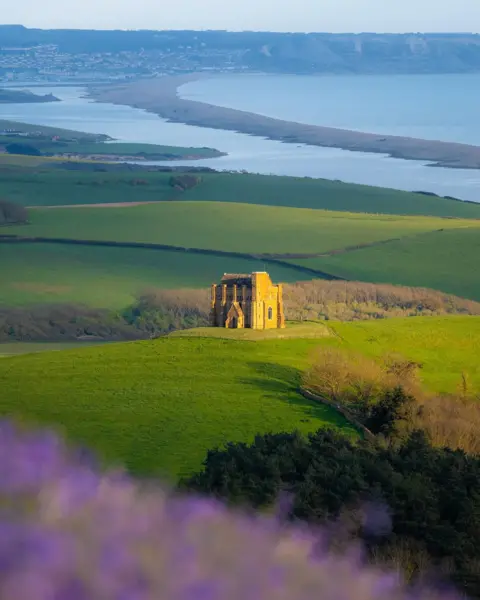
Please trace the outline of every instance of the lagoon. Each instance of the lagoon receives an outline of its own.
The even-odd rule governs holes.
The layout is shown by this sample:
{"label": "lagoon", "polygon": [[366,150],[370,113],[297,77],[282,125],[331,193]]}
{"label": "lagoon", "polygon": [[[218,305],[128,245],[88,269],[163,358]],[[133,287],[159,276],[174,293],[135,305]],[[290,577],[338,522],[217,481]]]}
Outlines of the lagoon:
{"label": "lagoon", "polygon": [[[428,167],[424,162],[389,158],[381,155],[312,146],[283,143],[229,131],[215,130],[176,123],[170,123],[153,114],[132,107],[98,103],[86,98],[86,88],[52,87],[44,88],[43,93],[51,93],[63,101],[59,103],[45,104],[0,104],[0,118],[42,125],[48,125],[94,133],[105,133],[121,141],[187,146],[209,146],[226,152],[229,156],[199,161],[181,161],[175,164],[205,166],[221,170],[246,170],[258,173],[336,179],[348,182],[410,190],[422,190],[473,201],[480,201],[480,170],[436,168]],[[287,117],[286,110],[293,111],[294,101],[284,97],[281,103],[275,103],[274,96],[278,96],[279,80],[272,88],[273,78],[278,77],[287,82],[291,76],[234,75],[228,85],[238,85],[251,89],[250,93],[237,94],[237,108],[247,108],[242,102],[259,102],[247,109],[265,114],[270,101],[272,107],[269,116]],[[215,103],[231,101],[220,94],[219,82],[227,80],[215,78],[194,82],[182,87],[180,91],[182,96],[214,103],[214,89],[219,93]],[[318,78],[298,77],[296,83],[297,97],[303,85],[318,85]],[[369,124],[358,110],[358,127]],[[355,116],[351,115],[348,122],[339,112],[344,124],[354,122]],[[305,119],[314,119],[313,115],[305,112]],[[297,106],[297,116],[302,112],[302,105]],[[472,124],[470,135],[476,135]],[[268,88],[273,91],[269,101]],[[334,125],[326,119],[324,125]],[[337,89],[330,87],[330,95]],[[385,133],[399,133],[391,129]],[[321,115],[326,117],[328,111],[323,111]],[[294,118],[292,111],[287,118]],[[244,77],[252,78],[249,83]],[[480,143],[480,136],[475,143]]]}

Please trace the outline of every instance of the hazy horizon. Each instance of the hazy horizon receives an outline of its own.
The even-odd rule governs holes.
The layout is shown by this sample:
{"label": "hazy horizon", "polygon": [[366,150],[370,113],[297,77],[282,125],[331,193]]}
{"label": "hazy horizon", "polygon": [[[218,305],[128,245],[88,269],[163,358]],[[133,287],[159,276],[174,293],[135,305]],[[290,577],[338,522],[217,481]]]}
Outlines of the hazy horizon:
{"label": "hazy horizon", "polygon": [[63,0],[51,0],[41,4],[36,0],[19,0],[9,5],[8,15],[9,23],[22,25],[26,27],[51,29],[64,28],[74,29],[169,30],[207,30],[301,32],[363,33],[480,33],[480,0],[404,0],[400,3],[391,4],[381,0],[300,0],[295,3],[288,0],[204,0],[201,4],[196,0],[182,0],[166,5],[165,0],[137,0],[133,4],[127,0],[71,0],[67,11]]}
{"label": "hazy horizon", "polygon": [[320,34],[353,35],[371,34],[380,35],[480,35],[480,31],[468,31],[456,30],[452,31],[438,30],[432,31],[420,30],[385,31],[363,30],[356,31],[348,30],[341,30],[337,31],[321,30],[302,31],[294,30],[266,29],[245,29],[215,28],[200,28],[174,27],[161,29],[154,27],[140,27],[136,28],[114,27],[94,27],[82,26],[54,27],[27,25],[23,23],[13,23],[0,23],[0,27],[23,27],[27,29],[49,30],[56,31],[54,30],[91,31],[115,31],[130,32],[149,31],[155,32],[170,31],[176,31],[180,32],[185,31],[197,32],[216,31],[223,31],[231,33],[263,33]]}

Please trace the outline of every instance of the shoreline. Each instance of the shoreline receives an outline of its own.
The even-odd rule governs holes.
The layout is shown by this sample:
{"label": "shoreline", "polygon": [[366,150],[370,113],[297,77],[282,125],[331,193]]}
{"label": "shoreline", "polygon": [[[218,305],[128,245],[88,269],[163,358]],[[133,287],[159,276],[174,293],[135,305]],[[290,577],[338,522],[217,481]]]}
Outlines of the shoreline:
{"label": "shoreline", "polygon": [[89,87],[89,97],[98,102],[125,105],[151,112],[170,122],[179,123],[200,127],[232,131],[280,142],[334,148],[350,151],[380,154],[395,158],[428,162],[428,166],[459,169],[480,169],[480,146],[389,135],[383,135],[300,123],[263,116],[258,114],[180,98],[178,94],[179,88],[184,84],[204,78],[209,78],[213,75],[192,74],[183,76],[167,76],[154,79],[138,80],[132,83],[112,86]]}

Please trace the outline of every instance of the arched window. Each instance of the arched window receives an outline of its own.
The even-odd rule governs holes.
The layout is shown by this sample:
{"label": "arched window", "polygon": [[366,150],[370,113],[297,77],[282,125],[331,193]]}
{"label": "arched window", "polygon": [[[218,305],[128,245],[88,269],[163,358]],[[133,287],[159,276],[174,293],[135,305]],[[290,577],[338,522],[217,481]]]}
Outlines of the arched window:
{"label": "arched window", "polygon": [[268,309],[268,320],[272,320],[273,318],[273,310],[270,306]]}

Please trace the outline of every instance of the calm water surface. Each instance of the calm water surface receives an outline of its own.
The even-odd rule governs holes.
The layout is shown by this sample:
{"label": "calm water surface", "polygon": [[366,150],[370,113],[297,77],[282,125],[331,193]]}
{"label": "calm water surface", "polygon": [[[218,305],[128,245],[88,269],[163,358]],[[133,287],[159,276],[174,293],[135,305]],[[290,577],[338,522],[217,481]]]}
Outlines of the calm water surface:
{"label": "calm water surface", "polygon": [[[52,93],[61,99],[62,103],[40,104],[0,104],[0,118],[54,126],[94,133],[105,133],[119,140],[170,145],[214,147],[229,154],[225,157],[200,161],[182,161],[176,164],[207,166],[221,170],[246,170],[259,173],[337,179],[349,182],[410,190],[423,190],[480,202],[480,170],[458,170],[427,167],[423,162],[392,159],[385,156],[278,142],[228,131],[215,130],[167,122],[153,114],[129,107],[95,103],[83,97],[83,88],[52,87],[42,89],[42,93]],[[291,80],[290,76],[228,76],[228,83],[217,78],[197,82],[181,87],[181,94],[215,103],[208,90],[209,85],[218,90],[223,89],[223,96],[219,95],[216,103],[227,105],[228,96],[234,101],[231,88],[234,84],[243,88],[250,85],[256,93],[237,94],[234,107],[299,121],[302,113],[302,105],[295,105],[293,100],[278,94],[281,79]],[[320,86],[319,80],[325,78],[295,77],[294,97],[310,97],[309,88],[303,88],[305,81],[310,86]],[[389,133],[400,133],[393,129],[387,130],[382,126],[367,126],[367,120],[357,110],[357,125],[359,129]],[[339,122],[330,122],[325,118],[317,123],[353,128],[354,117],[353,108],[350,117],[338,115]],[[302,117],[315,125],[314,114],[304,112]],[[333,81],[329,93],[336,93]],[[472,125],[469,135],[476,135]],[[342,81],[342,77],[325,79]],[[356,77],[346,79],[361,81]],[[441,139],[448,139],[445,132]],[[440,131],[438,122],[435,131]],[[322,117],[328,114],[323,110]],[[473,136],[469,141],[474,144]]]}
{"label": "calm water surface", "polygon": [[480,119],[478,104],[480,93],[480,74],[416,75],[378,75],[346,76],[336,75],[314,76],[237,74],[221,76],[189,83],[181,88],[182,97],[199,100],[209,103],[253,112],[282,119],[316,125],[321,125],[361,131],[457,142],[480,145]]}

